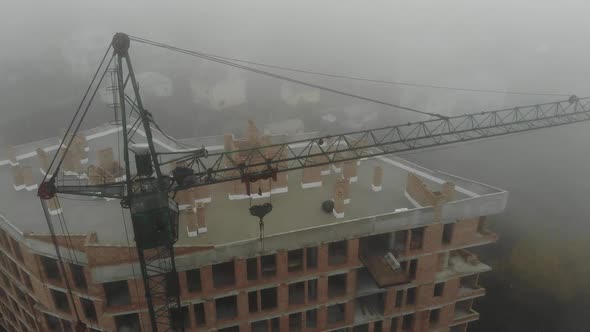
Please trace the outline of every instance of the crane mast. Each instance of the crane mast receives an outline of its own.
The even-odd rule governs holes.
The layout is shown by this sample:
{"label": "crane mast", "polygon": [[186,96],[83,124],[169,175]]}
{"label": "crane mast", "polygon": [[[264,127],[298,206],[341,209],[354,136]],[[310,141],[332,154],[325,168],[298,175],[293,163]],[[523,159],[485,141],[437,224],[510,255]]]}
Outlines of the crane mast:
{"label": "crane mast", "polygon": [[[128,36],[118,32],[113,38],[112,45],[117,60],[116,65],[117,86],[123,137],[123,152],[125,167],[125,180],[126,196],[121,199],[121,205],[130,210],[138,257],[152,329],[158,331],[183,330],[180,306],[179,285],[174,256],[174,244],[178,238],[178,205],[167,193],[165,180],[158,164],[147,113],[143,105],[138,85],[128,52],[130,44]],[[148,146],[147,150],[135,151],[136,176],[132,178],[129,150],[130,141],[127,128],[126,99],[125,86],[130,80],[139,118],[142,124]],[[126,67],[128,79],[124,78],[124,67]]]}
{"label": "crane mast", "polygon": [[[143,104],[129,54],[130,39],[126,34],[116,33],[111,44],[116,62],[116,84],[123,139],[124,179],[110,183],[94,184],[78,179],[70,181],[66,178],[56,181],[60,161],[51,178],[39,185],[39,197],[50,200],[56,193],[121,199],[121,206],[130,210],[138,257],[151,324],[153,331],[184,331],[183,319],[180,307],[180,291],[174,256],[174,245],[178,238],[178,205],[173,198],[176,192],[194,187],[239,180],[247,186],[252,182],[276,177],[276,173],[365,158],[493,137],[590,120],[590,99],[571,96],[568,100],[508,109],[446,117],[441,115],[429,120],[333,135],[316,137],[278,144],[261,145],[246,149],[209,153],[205,148],[156,151],[152,134],[153,119]],[[140,147],[134,145],[130,133],[137,124],[142,126],[147,144]],[[171,175],[163,175],[160,168],[164,165],[174,165]],[[127,122],[132,111],[137,114],[136,123],[131,125]],[[127,84],[131,84],[132,98],[126,94]],[[62,157],[71,144],[71,140]]]}

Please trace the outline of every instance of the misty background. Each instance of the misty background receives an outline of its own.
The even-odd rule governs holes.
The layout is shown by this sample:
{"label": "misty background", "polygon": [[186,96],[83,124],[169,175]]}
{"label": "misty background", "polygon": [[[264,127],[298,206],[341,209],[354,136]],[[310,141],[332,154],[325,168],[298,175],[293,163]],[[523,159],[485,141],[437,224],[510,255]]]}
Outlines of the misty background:
{"label": "misty background", "polygon": [[[322,77],[277,70],[272,71],[302,80],[430,112],[453,115],[566,99],[571,93],[583,97],[590,95],[587,31],[590,27],[587,13],[590,5],[583,1],[520,0],[472,1],[235,1],[104,1],[28,1],[6,4],[0,14],[0,115],[0,142],[3,146],[20,144],[57,135],[60,129],[66,126],[115,31],[122,32],[187,49],[280,66],[382,80],[492,90],[561,94],[565,97],[483,93],[389,85]],[[587,240],[590,209],[588,202],[589,125],[585,123],[400,155],[430,168],[448,172],[506,189],[511,193],[506,213],[492,218],[492,229],[500,234],[501,240],[478,251],[482,260],[495,268],[480,279],[488,294],[475,304],[482,320],[471,325],[470,331],[587,331],[590,327],[586,318],[590,312],[590,245]],[[422,116],[329,93],[315,91],[206,61],[133,43],[130,50],[146,106],[166,133],[179,138],[242,132],[249,118],[267,130],[338,132],[426,119]],[[108,94],[101,94],[84,125],[88,128],[112,119]]]}

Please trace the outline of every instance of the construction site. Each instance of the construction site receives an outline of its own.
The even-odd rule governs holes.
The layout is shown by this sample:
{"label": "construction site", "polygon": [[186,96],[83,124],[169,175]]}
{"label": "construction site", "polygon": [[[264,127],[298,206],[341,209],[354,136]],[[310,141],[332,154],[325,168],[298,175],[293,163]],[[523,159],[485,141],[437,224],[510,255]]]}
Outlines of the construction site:
{"label": "construction site", "polygon": [[[0,157],[0,185],[4,194],[0,204],[0,315],[0,324],[8,331],[247,331],[464,332],[479,316],[472,304],[485,294],[478,277],[491,269],[469,249],[496,242],[499,237],[488,228],[488,217],[505,211],[509,192],[487,184],[428,169],[394,156],[395,153],[590,120],[590,99],[573,96],[564,101],[451,117],[427,113],[429,120],[328,136],[317,133],[264,135],[251,120],[238,136],[232,134],[177,140],[164,133],[143,106],[128,51],[130,42],[147,42],[139,38],[117,33],[96,73],[112,74],[116,121],[90,129],[78,130],[93,99],[86,95],[68,128],[56,137],[7,148]],[[88,88],[96,92],[101,86],[102,78]],[[319,87],[334,94],[340,91]]]}
{"label": "construction site", "polygon": [[[428,331],[433,329],[462,331],[479,315],[470,308],[474,300],[486,293],[478,284],[478,275],[490,269],[468,251],[469,247],[492,243],[497,237],[486,227],[486,216],[502,212],[509,196],[505,191],[448,174],[434,172],[394,157],[380,157],[284,173],[275,180],[261,182],[261,190],[253,189],[254,202],[271,199],[277,210],[266,218],[263,243],[259,239],[258,219],[243,214],[249,206],[249,197],[239,181],[179,192],[179,236],[176,245],[176,267],[179,272],[182,309],[185,313],[185,330],[252,331],[302,331],[351,329],[355,331]],[[53,216],[68,214],[70,235],[57,235],[67,269],[60,269],[46,226],[42,223],[43,213],[34,191],[48,167],[47,153],[55,151],[59,138],[15,147],[2,167],[2,184],[10,194],[2,202],[2,210],[11,213],[2,216],[2,296],[10,300],[2,305],[3,322],[9,331],[70,331],[75,325],[74,307],[92,331],[151,331],[138,271],[136,250],[129,246],[123,229],[120,203],[103,199],[61,200],[59,206],[50,200],[49,211]],[[79,135],[64,171],[78,174],[83,168],[91,181],[93,168],[108,171],[111,177],[123,176],[110,145],[117,134],[116,127],[105,126]],[[253,125],[247,139],[235,139],[230,135],[208,138],[208,151],[220,148],[230,151],[273,137],[261,137]],[[333,198],[333,213],[322,211],[321,203]],[[66,294],[66,280],[73,288],[73,300]],[[174,145],[164,137],[157,137],[163,146]]]}

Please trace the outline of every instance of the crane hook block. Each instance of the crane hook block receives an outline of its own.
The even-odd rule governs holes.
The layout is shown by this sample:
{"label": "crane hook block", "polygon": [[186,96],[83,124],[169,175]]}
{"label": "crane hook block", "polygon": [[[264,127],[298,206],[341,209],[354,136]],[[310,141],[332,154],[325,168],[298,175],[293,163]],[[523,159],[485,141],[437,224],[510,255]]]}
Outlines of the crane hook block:
{"label": "crane hook block", "polygon": [[268,214],[271,212],[273,207],[271,203],[265,203],[261,205],[254,205],[249,208],[250,214],[257,217],[261,220]]}

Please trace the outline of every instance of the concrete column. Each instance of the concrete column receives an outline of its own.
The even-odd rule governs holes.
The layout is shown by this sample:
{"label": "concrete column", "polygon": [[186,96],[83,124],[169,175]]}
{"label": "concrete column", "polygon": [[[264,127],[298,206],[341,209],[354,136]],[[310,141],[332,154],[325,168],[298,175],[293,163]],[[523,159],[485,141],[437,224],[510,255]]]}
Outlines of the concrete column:
{"label": "concrete column", "polygon": [[422,249],[423,252],[431,252],[438,251],[441,247],[442,243],[441,242],[444,224],[438,223],[438,224],[434,224],[426,226],[424,230],[423,242]]}
{"label": "concrete column", "polygon": [[113,169],[114,161],[114,157],[112,148],[106,148],[97,151],[98,166],[108,171],[112,170]]}
{"label": "concrete column", "polygon": [[236,259],[235,262],[234,269],[235,267],[236,288],[242,288],[247,286],[248,285],[247,274],[247,260],[245,259]]}
{"label": "concrete column", "polygon": [[259,141],[259,135],[258,130],[253,120],[248,120],[247,139],[250,145],[254,145],[254,146],[258,145]]}
{"label": "concrete column", "polygon": [[442,253],[442,262],[441,260],[440,265],[441,269],[438,271],[442,271],[444,270],[448,267],[449,263],[450,253],[449,251],[445,251],[447,252]]}
{"label": "concrete column", "polygon": [[289,331],[289,316],[287,315],[284,315],[280,316],[280,331]]}
{"label": "concrete column", "polygon": [[206,327],[211,328],[215,325],[216,321],[216,314],[215,301],[213,300],[207,300],[204,304],[204,308],[206,320]]}
{"label": "concrete column", "polygon": [[63,212],[61,208],[57,205],[57,202],[55,198],[53,198],[46,201],[48,209],[51,215],[55,215],[60,214]]}
{"label": "concrete column", "polygon": [[396,289],[388,288],[385,294],[384,305],[384,315],[391,315],[395,310],[395,306],[394,308],[395,302]]}
{"label": "concrete column", "polygon": [[307,305],[309,304],[308,293],[308,281],[305,281],[304,284],[304,304]]}
{"label": "concrete column", "polygon": [[143,281],[140,279],[131,279],[127,281],[127,285],[129,290],[130,298],[132,307],[137,307],[141,306],[141,304],[145,303],[145,299],[144,286]]}
{"label": "concrete column", "polygon": [[88,162],[88,151],[86,150],[89,150],[87,141],[85,135],[79,133],[75,135],[75,138],[74,142],[78,151],[78,156],[79,156],[82,163],[84,164]]}
{"label": "concrete column", "polygon": [[207,225],[206,212],[207,211],[206,206],[208,205],[201,203],[196,203],[194,208],[196,211],[196,218],[197,230],[198,234],[206,233],[208,229]]}
{"label": "concrete column", "polygon": [[[287,188],[288,186],[288,176],[286,172],[282,172],[277,174],[277,181],[274,181],[273,184],[273,189],[282,188]],[[283,166],[286,167],[286,165]]]}
{"label": "concrete column", "polygon": [[447,182],[443,183],[441,192],[445,197],[445,202],[449,202],[454,200],[455,196],[455,184],[451,182]]}
{"label": "concrete column", "polygon": [[244,291],[240,291],[237,295],[237,299],[238,319],[242,319],[246,318],[249,314],[248,299],[247,293]]}
{"label": "concrete column", "polygon": [[345,321],[347,325],[353,324],[354,322],[354,300],[351,300],[345,304]]}
{"label": "concrete column", "polygon": [[326,306],[322,306],[317,309],[317,326],[319,331],[323,331],[326,329],[327,323],[327,308]]}
{"label": "concrete column", "polygon": [[198,228],[196,220],[196,215],[192,209],[180,209],[179,212],[179,223],[180,227],[179,232],[182,232],[186,230],[188,237],[194,237],[198,235]]}
{"label": "concrete column", "polygon": [[[79,176],[82,172],[82,166],[80,160],[80,156],[74,151],[71,150],[66,153],[65,152],[64,161],[62,165],[63,170],[66,174],[70,174]],[[114,165],[114,161],[109,169],[104,169],[113,174]],[[62,154],[66,151],[62,150],[61,154]]]}
{"label": "concrete column", "polygon": [[305,168],[303,169],[302,180],[301,185],[303,189],[313,188],[322,186],[321,171],[322,170],[318,167],[308,167],[310,168]]}
{"label": "concrete column", "polygon": [[37,189],[38,187],[33,175],[33,171],[31,166],[24,166],[22,169],[25,187],[26,190],[29,191]]}
{"label": "concrete column", "polygon": [[37,148],[36,151],[37,157],[39,162],[39,166],[42,173],[47,173],[48,171],[49,166],[50,162],[49,158],[46,152],[41,148]]}
{"label": "concrete column", "polygon": [[251,328],[250,323],[246,322],[241,322],[239,326],[239,331],[242,332],[250,332],[251,330]]}
{"label": "concrete column", "polygon": [[190,323],[191,329],[195,329],[197,325],[196,322],[196,317],[195,313],[194,306],[193,304],[188,304],[187,307],[188,308],[187,313],[189,316]]}
{"label": "concrete column", "polygon": [[435,276],[437,268],[438,254],[431,254],[429,255],[422,256],[418,258],[415,283],[419,283],[432,282]]}
{"label": "concrete column", "polygon": [[[323,176],[330,175],[331,173],[331,165],[329,164],[325,164],[321,166],[319,166],[320,170],[320,175]],[[322,155],[314,158],[314,162],[321,163],[329,162],[329,159],[323,155]]]}
{"label": "concrete column", "polygon": [[387,331],[391,331],[391,319],[389,318],[387,318],[382,321],[382,331],[386,332]]}
{"label": "concrete column", "polygon": [[426,311],[420,311],[415,313],[414,331],[428,331],[429,321],[429,310],[424,310]]}
{"label": "concrete column", "polygon": [[318,270],[321,271],[326,271],[328,268],[328,244],[322,244],[317,247],[318,249]]}
{"label": "concrete column", "polygon": [[[114,316],[108,315],[101,315],[103,316],[98,316],[98,322],[101,327],[104,331],[115,331],[117,330],[114,318]],[[152,330],[149,318],[145,319],[143,319],[142,323],[145,330],[146,331],[150,331]],[[45,319],[41,319],[42,322],[46,329],[43,329],[43,331],[50,331],[46,324]]]}
{"label": "concrete column", "polygon": [[359,240],[360,239],[356,238],[355,239],[351,239],[347,241],[347,264],[353,266],[355,266],[359,264]]}
{"label": "concrete column", "polygon": [[346,161],[347,162],[344,162],[343,174],[342,172],[343,179],[347,180],[350,183],[357,182],[358,180],[357,169],[358,167],[356,161]]}
{"label": "concrete column", "polygon": [[9,162],[12,166],[15,166],[19,164],[19,163],[16,157],[16,150],[14,146],[7,146],[6,149],[7,158]]}
{"label": "concrete column", "polygon": [[460,279],[458,278],[447,280],[444,286],[443,295],[442,297],[444,302],[448,302],[453,301],[456,297],[458,293],[460,286]]}
{"label": "concrete column", "polygon": [[325,275],[321,275],[318,279],[318,299],[319,303],[326,303],[328,300],[328,277]]}
{"label": "concrete column", "polygon": [[[230,152],[235,150],[234,138],[232,134],[224,134],[224,151],[226,152]],[[223,163],[227,166],[231,165],[231,163],[229,159],[225,157]],[[231,153],[233,154],[229,154],[226,156],[233,158],[235,154]]]}
{"label": "concrete column", "polygon": [[277,298],[278,306],[278,310],[283,311],[287,309],[289,305],[289,302],[288,285],[284,283],[278,286],[277,292],[278,300]]}
{"label": "concrete column", "polygon": [[335,182],[334,186],[334,190],[333,195],[334,199],[337,195],[341,195],[344,201],[344,204],[349,204],[350,202],[350,185],[349,181],[344,179],[343,181],[342,179]]}
{"label": "concrete column", "polygon": [[423,308],[429,306],[433,301],[434,284],[426,284],[417,287],[416,307],[419,308]]}
{"label": "concrete column", "polygon": [[383,171],[382,167],[378,166],[375,166],[373,170],[372,190],[376,192],[378,192],[382,190],[382,185]]}
{"label": "concrete column", "polygon": [[337,195],[339,196],[334,197],[334,205],[333,214],[336,218],[341,219],[339,218],[344,218],[344,199],[340,196],[342,195]]}
{"label": "concrete column", "polygon": [[176,193],[175,199],[178,204],[180,210],[183,210],[188,209],[193,207],[193,201],[192,203],[190,192],[187,190],[181,190]]}
{"label": "concrete column", "polygon": [[443,196],[437,196],[439,197],[434,197],[434,202],[433,206],[434,214],[434,222],[441,222],[442,214],[442,207],[446,198]]}
{"label": "concrete column", "polygon": [[347,274],[347,278],[346,283],[347,281],[346,287],[347,287],[346,291],[347,297],[354,297],[356,293],[357,289],[357,269],[353,269],[355,270],[349,270]]}
{"label": "concrete column", "polygon": [[403,320],[401,316],[399,317],[398,317],[396,321],[396,325],[397,327],[395,331],[401,331],[402,327]]}
{"label": "concrete column", "polygon": [[336,218],[344,218],[344,209],[346,192],[345,185],[347,182],[341,181],[337,181],[334,186],[333,197],[334,206],[333,213]]}
{"label": "concrete column", "polygon": [[288,254],[286,250],[281,250],[276,253],[276,264],[277,272],[276,276],[281,279],[283,279],[287,277],[288,273]]}
{"label": "concrete column", "polygon": [[189,295],[187,283],[187,279],[186,274],[185,272],[178,272],[179,287],[181,296],[181,298],[184,297],[188,297]]}
{"label": "concrete column", "polygon": [[199,187],[194,187],[190,189],[191,195],[192,200],[196,203],[207,203],[211,202],[211,191],[209,186],[203,186]]}
{"label": "concrete column", "polygon": [[17,165],[12,167],[13,177],[13,185],[14,189],[18,191],[26,188],[24,176],[23,172],[23,168],[21,166]]}
{"label": "concrete column", "polygon": [[446,326],[452,322],[454,317],[455,308],[455,304],[453,303],[442,307],[441,310],[439,320],[439,325],[442,326]]}
{"label": "concrete column", "polygon": [[203,295],[207,295],[213,292],[214,288],[213,283],[212,265],[208,265],[200,268],[201,281],[202,291]]}
{"label": "concrete column", "polygon": [[406,242],[405,245],[404,254],[409,253],[410,251],[410,247],[412,236],[412,229],[408,229],[407,232]]}
{"label": "concrete column", "polygon": [[235,150],[234,139],[232,134],[225,134],[223,135],[224,141],[224,149],[227,153],[228,152]]}

